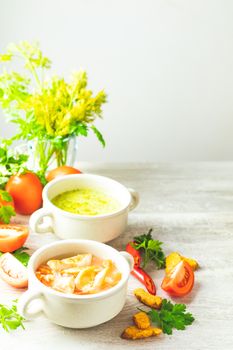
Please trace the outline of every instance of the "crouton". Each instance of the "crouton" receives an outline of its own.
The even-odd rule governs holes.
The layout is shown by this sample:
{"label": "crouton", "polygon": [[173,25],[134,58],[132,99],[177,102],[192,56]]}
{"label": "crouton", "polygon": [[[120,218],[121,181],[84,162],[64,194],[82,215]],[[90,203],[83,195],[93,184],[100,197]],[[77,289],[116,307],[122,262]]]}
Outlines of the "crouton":
{"label": "crouton", "polygon": [[141,329],[145,329],[149,327],[150,327],[151,323],[150,325],[150,320],[148,316],[145,312],[140,312],[136,313],[133,317],[133,320],[135,324],[137,327],[137,328]]}
{"label": "crouton", "polygon": [[142,303],[152,308],[156,309],[160,309],[162,302],[162,298],[158,296],[155,296],[147,292],[142,288],[138,288],[134,290],[134,293],[137,299]]}
{"label": "crouton", "polygon": [[157,336],[157,335],[161,334],[162,330],[158,328],[152,327],[150,327],[146,329],[140,329],[134,326],[130,326],[124,330],[121,336],[124,339],[136,340],[137,339],[142,339],[153,336]]}

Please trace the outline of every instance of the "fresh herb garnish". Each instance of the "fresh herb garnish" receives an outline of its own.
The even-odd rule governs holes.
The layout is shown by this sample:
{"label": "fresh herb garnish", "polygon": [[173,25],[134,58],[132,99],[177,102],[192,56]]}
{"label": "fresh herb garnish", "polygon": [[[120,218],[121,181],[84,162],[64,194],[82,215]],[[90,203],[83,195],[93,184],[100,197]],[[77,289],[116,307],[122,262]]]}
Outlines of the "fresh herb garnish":
{"label": "fresh herb garnish", "polygon": [[160,311],[158,310],[152,309],[148,312],[140,309],[142,311],[146,312],[150,318],[153,323],[157,326],[162,329],[163,333],[171,335],[173,329],[181,330],[185,330],[187,326],[192,324],[195,319],[191,313],[186,312],[186,304],[173,304],[169,301],[167,299],[163,299]]}
{"label": "fresh herb garnish", "polygon": [[134,237],[134,244],[133,246],[142,253],[142,267],[145,268],[147,264],[151,261],[153,261],[159,269],[165,267],[165,255],[161,247],[163,243],[157,240],[154,240],[151,234],[152,230],[153,229],[150,229],[147,234],[143,234],[139,236]]}
{"label": "fresh herb garnish", "polygon": [[8,142],[9,141],[3,141],[0,147],[0,188],[4,189],[6,184],[11,176],[17,174],[21,174],[25,172],[26,170],[26,163],[28,159],[28,156],[24,154],[14,155],[13,151],[9,150],[9,144],[12,142]]}
{"label": "fresh herb garnish", "polygon": [[[26,247],[22,247],[10,253],[13,255],[25,266],[27,267],[28,265],[29,259],[30,261],[30,255],[24,251],[29,249]],[[4,254],[3,252],[0,252],[0,256]]]}
{"label": "fresh herb garnish", "polygon": [[10,194],[7,192],[3,190],[0,190],[0,222],[2,222],[6,224],[9,224],[11,217],[16,215],[14,208],[10,204],[8,205],[3,205],[2,201],[7,202],[12,202],[12,198]]}
{"label": "fresh herb garnish", "polygon": [[11,217],[16,215],[15,210],[14,211],[13,207],[9,206],[1,206],[0,211],[0,221],[6,223],[4,224],[9,224]]}
{"label": "fresh herb garnish", "polygon": [[10,202],[12,201],[12,196],[6,191],[0,190],[0,196],[3,201]]}
{"label": "fresh herb garnish", "polygon": [[19,327],[25,328],[23,324],[24,319],[17,311],[17,305],[16,307],[17,300],[15,300],[14,299],[13,304],[11,307],[6,305],[0,304],[0,323],[5,331],[8,332],[11,330],[14,330],[18,328]]}
{"label": "fresh herb garnish", "polygon": [[24,251],[29,249],[25,247],[22,247],[16,250],[12,253],[15,257],[16,258],[25,266],[27,267],[30,257],[30,255]]}

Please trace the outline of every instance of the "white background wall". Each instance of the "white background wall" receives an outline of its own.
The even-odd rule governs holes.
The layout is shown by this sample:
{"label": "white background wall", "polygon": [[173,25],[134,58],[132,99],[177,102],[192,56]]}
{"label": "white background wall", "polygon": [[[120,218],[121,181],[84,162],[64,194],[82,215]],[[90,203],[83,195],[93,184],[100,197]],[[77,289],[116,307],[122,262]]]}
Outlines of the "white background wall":
{"label": "white background wall", "polygon": [[[35,39],[39,40],[44,51],[53,60],[53,69],[68,77],[70,72],[81,67],[86,68],[89,74],[90,87],[96,91],[103,87],[107,90],[109,102],[104,109],[104,120],[97,123],[107,139],[107,146],[104,151],[93,137],[80,140],[79,160],[133,161],[200,160],[233,160],[233,1],[227,0],[86,0],[0,0],[0,51],[10,42]],[[0,115],[0,134],[5,136],[13,133],[13,126],[5,125]]]}

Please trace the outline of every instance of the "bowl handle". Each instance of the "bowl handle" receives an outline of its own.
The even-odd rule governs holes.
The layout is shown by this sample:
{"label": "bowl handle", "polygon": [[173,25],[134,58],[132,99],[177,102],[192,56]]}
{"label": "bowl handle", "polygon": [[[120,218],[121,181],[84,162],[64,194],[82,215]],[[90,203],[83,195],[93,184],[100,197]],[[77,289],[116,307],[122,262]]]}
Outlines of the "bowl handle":
{"label": "bowl handle", "polygon": [[[19,314],[23,316],[26,319],[33,319],[43,314],[43,310],[44,298],[42,293],[40,292],[34,292],[27,290],[19,299],[19,300],[17,308],[19,312]],[[31,302],[35,302],[33,301],[37,301],[37,307],[34,308],[36,309],[31,311],[29,307]]]}
{"label": "bowl handle", "polygon": [[132,256],[128,253],[124,251],[121,251],[120,253],[127,261],[129,265],[130,271],[132,271],[134,266],[134,260]]}
{"label": "bowl handle", "polygon": [[52,213],[48,210],[44,208],[40,208],[42,209],[39,209],[32,214],[29,220],[29,226],[32,231],[32,232],[39,233],[43,233],[54,232],[53,227],[51,224],[52,223],[41,223],[42,219],[47,217],[53,219],[53,217]]}
{"label": "bowl handle", "polygon": [[139,193],[135,190],[131,188],[128,188],[129,193],[130,191],[131,197],[131,201],[129,206],[129,210],[131,211],[138,205],[139,201]]}

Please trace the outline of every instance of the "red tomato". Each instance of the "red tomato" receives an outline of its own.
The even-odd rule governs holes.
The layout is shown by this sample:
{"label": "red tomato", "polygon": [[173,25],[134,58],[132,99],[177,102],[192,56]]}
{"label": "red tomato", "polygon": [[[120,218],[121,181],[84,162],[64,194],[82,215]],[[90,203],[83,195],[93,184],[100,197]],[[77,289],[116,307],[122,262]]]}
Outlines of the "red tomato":
{"label": "red tomato", "polygon": [[48,172],[48,174],[46,176],[46,180],[49,182],[56,178],[57,177],[59,177],[72,174],[79,174],[83,173],[79,170],[75,168],[68,166],[60,166]]}
{"label": "red tomato", "polygon": [[12,286],[16,288],[25,288],[28,286],[28,282],[27,269],[24,265],[11,254],[9,253],[4,253],[0,258],[0,277],[7,283]]}
{"label": "red tomato", "polygon": [[194,283],[194,273],[191,267],[187,262],[183,261],[182,261],[176,265],[163,280],[161,285],[162,289],[169,293],[170,294],[177,297],[186,295],[187,294],[192,290]]}
{"label": "red tomato", "polygon": [[17,175],[11,176],[6,186],[6,190],[10,193],[13,198],[16,212],[20,214],[26,215],[30,215],[36,210],[40,208],[42,204],[42,193],[43,187],[38,177],[34,173],[28,172],[28,173]]}
{"label": "red tomato", "polygon": [[9,225],[4,224],[6,225],[0,225],[0,251],[5,253],[6,252],[11,252],[18,249],[23,246],[29,234],[29,230],[26,227],[18,225],[8,224]]}
{"label": "red tomato", "polygon": [[[3,199],[3,195],[2,192],[4,193],[8,193],[5,191],[0,191],[0,208],[4,206],[11,206],[14,210],[14,204],[12,196],[11,199],[12,197],[11,201],[7,201]],[[0,224],[4,223],[4,222],[0,220]]]}

